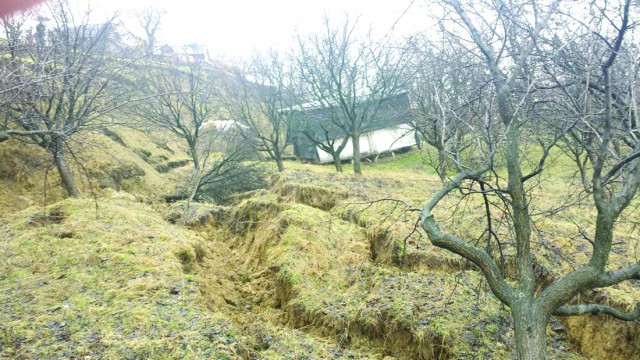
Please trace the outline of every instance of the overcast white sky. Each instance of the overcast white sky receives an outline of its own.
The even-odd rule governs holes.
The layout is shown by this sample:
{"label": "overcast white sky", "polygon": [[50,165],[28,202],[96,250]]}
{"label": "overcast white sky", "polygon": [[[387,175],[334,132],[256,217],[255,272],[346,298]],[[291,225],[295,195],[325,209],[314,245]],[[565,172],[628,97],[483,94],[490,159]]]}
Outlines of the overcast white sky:
{"label": "overcast white sky", "polygon": [[[352,18],[359,17],[359,21],[363,28],[368,28],[369,24],[379,33],[386,33],[412,2],[412,0],[320,0],[313,1],[299,0],[141,0],[91,0],[91,6],[101,14],[119,10],[122,20],[128,20],[130,30],[135,30],[133,14],[146,6],[152,6],[166,10],[159,36],[160,42],[176,46],[188,43],[202,43],[207,45],[212,56],[229,59],[250,55],[253,49],[265,49],[269,47],[283,48],[292,42],[296,30],[306,33],[319,29],[325,13],[337,22],[348,12]],[[396,28],[396,33],[404,35],[426,28],[427,18],[422,0],[415,0],[407,14],[401,19]],[[79,4],[88,5],[90,0],[74,0]]]}

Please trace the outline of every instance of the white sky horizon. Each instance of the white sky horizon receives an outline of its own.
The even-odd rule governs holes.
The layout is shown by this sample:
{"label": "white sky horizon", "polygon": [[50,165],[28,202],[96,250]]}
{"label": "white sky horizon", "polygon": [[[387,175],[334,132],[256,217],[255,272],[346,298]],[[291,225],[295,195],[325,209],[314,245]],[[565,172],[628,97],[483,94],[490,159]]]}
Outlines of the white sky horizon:
{"label": "white sky horizon", "polygon": [[248,57],[255,51],[264,51],[271,47],[282,51],[293,46],[296,32],[304,34],[320,30],[325,14],[331,18],[333,25],[339,25],[347,13],[350,19],[358,19],[359,26],[363,32],[371,28],[376,35],[381,36],[388,33],[395,24],[393,33],[397,36],[407,36],[427,28],[429,21],[422,0],[398,0],[394,1],[382,0],[320,0],[314,1],[292,0],[228,0],[224,1],[180,0],[73,0],[74,8],[81,10],[91,6],[97,16],[96,21],[117,11],[128,30],[137,33],[141,33],[136,23],[135,14],[144,8],[150,6],[166,10],[158,35],[158,43],[178,46],[193,43],[206,45],[212,58],[230,61]]}

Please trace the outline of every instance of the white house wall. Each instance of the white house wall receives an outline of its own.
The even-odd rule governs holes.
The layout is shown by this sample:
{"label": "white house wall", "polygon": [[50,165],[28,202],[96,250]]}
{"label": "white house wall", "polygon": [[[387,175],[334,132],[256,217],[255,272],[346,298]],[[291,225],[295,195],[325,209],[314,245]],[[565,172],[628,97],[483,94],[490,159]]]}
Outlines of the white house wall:
{"label": "white house wall", "polygon": [[[345,147],[341,153],[340,157],[344,160],[353,158],[353,145],[352,140],[353,139],[349,138]],[[320,163],[325,163],[332,162],[333,160],[332,156],[328,153],[316,146]],[[340,145],[341,140],[337,139],[334,145],[334,149]],[[361,137],[361,145],[362,143],[362,139],[364,136],[363,134]]]}
{"label": "white house wall", "polygon": [[373,153],[377,154],[393,150],[399,149],[416,145],[415,132],[410,125],[403,124],[395,127],[374,131],[369,133],[370,141],[373,146]]}
{"label": "white house wall", "polygon": [[[379,154],[385,152],[412,146],[416,145],[415,132],[409,125],[403,124],[397,126],[365,133],[360,136],[360,145],[361,155]],[[341,154],[341,160],[353,159],[353,148],[352,139],[350,138]],[[318,154],[320,163],[326,163],[334,161],[331,155],[317,147]],[[335,142],[339,143],[340,139]],[[336,147],[340,144],[335,144]]]}

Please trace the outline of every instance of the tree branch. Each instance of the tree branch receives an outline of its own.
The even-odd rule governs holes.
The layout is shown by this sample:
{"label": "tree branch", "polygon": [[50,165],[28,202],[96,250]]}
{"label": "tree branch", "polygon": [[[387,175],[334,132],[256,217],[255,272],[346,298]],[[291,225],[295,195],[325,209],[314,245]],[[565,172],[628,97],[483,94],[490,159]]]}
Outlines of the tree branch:
{"label": "tree branch", "polygon": [[640,150],[630,154],[624,159],[611,168],[607,173],[602,179],[602,183],[603,185],[607,184],[616,173],[623,167],[635,159],[640,157]]}
{"label": "tree branch", "polygon": [[632,321],[640,318],[640,302],[638,302],[633,310],[628,312],[623,312],[608,306],[596,304],[584,304],[560,307],[553,312],[554,315],[559,316],[575,316],[589,314],[597,315],[602,314],[609,315],[621,320],[628,321]]}
{"label": "tree branch", "polygon": [[600,276],[597,287],[606,287],[617,284],[623,281],[635,279],[640,279],[640,263],[615,271],[606,273]]}
{"label": "tree branch", "polygon": [[448,193],[458,188],[463,180],[468,179],[477,179],[489,169],[484,168],[476,172],[465,172],[459,174],[441,188],[423,207],[421,217],[421,223],[423,228],[427,233],[431,242],[436,246],[446,249],[461,256],[477,265],[481,270],[488,281],[490,287],[498,299],[509,306],[512,302],[512,290],[505,281],[497,265],[490,255],[483,249],[473,245],[454,235],[450,234],[446,234],[441,231],[434,218],[431,211]]}
{"label": "tree branch", "polygon": [[11,130],[0,131],[0,142],[8,140],[13,136],[24,136],[45,135],[61,135],[58,131],[42,130],[33,130],[29,131]]}

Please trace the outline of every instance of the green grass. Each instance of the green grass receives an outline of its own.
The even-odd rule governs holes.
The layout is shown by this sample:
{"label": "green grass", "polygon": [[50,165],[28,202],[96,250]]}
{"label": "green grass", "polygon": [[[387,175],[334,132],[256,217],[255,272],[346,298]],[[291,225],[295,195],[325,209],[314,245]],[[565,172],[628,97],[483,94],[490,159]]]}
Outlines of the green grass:
{"label": "green grass", "polygon": [[[510,358],[512,336],[508,324],[508,314],[481,284],[481,276],[473,270],[459,276],[451,267],[441,265],[442,271],[429,266],[418,266],[409,271],[393,266],[375,265],[370,258],[370,240],[365,230],[353,222],[342,221],[338,212],[328,212],[294,202],[295,198],[279,199],[266,191],[257,197],[245,200],[238,206],[240,214],[254,214],[250,217],[242,216],[238,219],[251,219],[243,228],[248,230],[239,233],[238,246],[247,257],[247,263],[254,272],[262,268],[277,269],[276,291],[279,303],[288,315],[290,325],[307,329],[311,333],[331,338],[354,349],[366,349],[378,354],[384,353],[404,358],[463,357]],[[347,181],[342,176],[326,178],[317,175],[325,174],[321,168],[313,181],[296,171],[284,175],[279,181],[313,182],[317,186],[328,186],[333,182]],[[453,255],[429,246],[423,242],[421,251],[435,258],[439,255],[452,261]],[[378,208],[370,208],[360,214],[365,224],[379,221]],[[391,243],[406,233],[408,223],[391,229]],[[355,181],[361,186],[375,180],[366,176]],[[560,358],[573,357],[569,353],[561,352]]]}
{"label": "green grass", "polygon": [[[61,223],[44,226],[28,223],[42,211],[34,208],[9,216],[7,225],[3,226],[2,267],[0,274],[0,302],[2,309],[0,332],[0,354],[5,357],[28,358],[80,358],[86,356],[109,359],[140,358],[232,358],[238,345],[231,322],[220,314],[209,311],[200,297],[197,283],[184,272],[184,263],[196,258],[195,248],[204,240],[182,228],[169,225],[153,210],[143,205],[119,199],[102,200],[97,214],[91,200],[67,200],[54,206],[66,216]],[[65,237],[58,236],[64,231]]]}
{"label": "green grass", "polygon": [[[237,197],[237,203],[224,207],[197,204],[183,223],[197,230],[167,223],[159,212],[181,211],[181,206],[160,210],[137,202],[136,196],[111,191],[111,199],[100,199],[97,219],[94,202],[89,200],[68,200],[51,206],[65,215],[62,223],[43,226],[40,220],[41,208],[32,208],[6,216],[2,223],[0,251],[0,348],[0,357],[45,358],[241,358],[383,358],[384,353],[401,359],[442,357],[463,358],[510,358],[514,347],[508,312],[499,305],[478,274],[455,255],[430,245],[424,234],[412,233],[417,213],[407,213],[395,203],[357,204],[369,200],[393,197],[418,208],[442,183],[425,161],[431,153],[415,151],[363,164],[363,176],[352,176],[352,166],[346,165],[344,174],[335,174],[332,167],[286,162],[287,171],[274,180],[274,188]],[[576,223],[592,232],[593,207],[583,206],[535,218],[550,247],[535,246],[537,261],[558,276],[585,261],[588,252],[576,235]],[[481,198],[463,201],[454,193],[434,213],[446,229],[475,242],[484,225]],[[578,192],[569,160],[554,153],[550,171],[542,175],[542,186],[533,192],[532,209],[551,208]],[[630,224],[638,207],[626,213],[616,229],[617,248],[612,257],[617,267],[634,260],[639,231]],[[134,160],[146,173],[130,191],[155,196],[170,190],[173,180],[181,178],[179,173],[158,174],[142,159]],[[134,148],[169,159],[184,157],[178,147],[147,143],[140,133],[122,136]],[[633,305],[640,295],[633,285],[623,285],[600,293],[619,308]],[[565,340],[553,338],[549,349],[551,358],[577,358]],[[372,248],[390,251],[386,261],[372,260]],[[534,168],[539,151],[533,148],[527,153],[527,168]],[[111,164],[111,160],[98,158],[88,166]],[[210,213],[215,215],[215,223],[200,224]],[[511,234],[501,227],[499,232],[507,242]]]}
{"label": "green grass", "polygon": [[[386,232],[389,244],[399,243],[411,233],[416,215],[403,215],[403,209],[390,202],[371,205],[354,205],[354,202],[388,198],[403,200],[414,207],[420,207],[442,184],[431,169],[422,167],[426,153],[414,152],[380,160],[363,167],[363,175],[359,177],[350,174],[351,169],[345,169],[345,175],[332,175],[328,167],[299,166],[291,164],[292,171],[307,171],[310,183],[321,186],[345,186],[352,197],[337,206],[332,212],[338,216],[350,218],[366,227],[370,233]],[[580,228],[587,234],[593,235],[596,213],[589,197],[583,197],[572,160],[555,148],[550,155],[543,173],[527,183],[530,193],[530,208],[534,213],[533,249],[537,262],[557,278],[586,263],[590,254],[590,244],[580,235]],[[455,192],[441,202],[434,213],[442,228],[472,242],[479,240],[484,229],[484,206],[481,196],[465,197]],[[640,333],[638,326],[603,317],[587,317],[586,323],[570,321],[569,333],[589,355],[600,356],[611,351],[620,351],[630,354],[637,354],[633,344],[635,340],[617,343],[618,348],[593,345],[603,343],[607,337],[619,332],[629,333],[629,339],[636,339]],[[640,228],[634,225],[640,205],[637,198],[622,215],[615,228],[613,249],[609,269],[618,269],[635,263],[640,245]],[[406,268],[411,273],[420,273],[423,279],[434,278],[427,270],[438,269],[451,272],[465,265],[461,258],[446,251],[430,246],[424,234],[420,237],[414,234],[408,241],[419,245],[408,247],[407,258],[419,265]],[[640,290],[633,283],[626,283],[587,294],[622,310],[631,310],[640,297]],[[508,228],[500,223],[499,210],[494,207],[494,225],[503,242],[507,261],[513,257],[512,236]],[[454,335],[462,332],[453,325],[466,319],[456,317],[437,321],[430,330]],[[536,168],[542,150],[534,146],[523,152],[523,170],[526,174]],[[400,318],[405,318],[400,306],[392,306]],[[376,323],[376,316],[366,316],[366,323]],[[550,347],[550,356],[565,357],[569,354],[554,353]],[[498,169],[498,174],[506,181],[504,169]],[[580,204],[563,208],[563,204],[570,204],[580,200]],[[599,333],[596,328],[607,328],[609,333]],[[454,301],[465,301],[463,296],[455,295]],[[457,345],[455,351],[470,351]],[[408,296],[402,303],[412,303]],[[493,297],[489,291],[486,296]]]}

